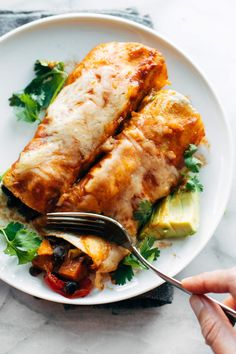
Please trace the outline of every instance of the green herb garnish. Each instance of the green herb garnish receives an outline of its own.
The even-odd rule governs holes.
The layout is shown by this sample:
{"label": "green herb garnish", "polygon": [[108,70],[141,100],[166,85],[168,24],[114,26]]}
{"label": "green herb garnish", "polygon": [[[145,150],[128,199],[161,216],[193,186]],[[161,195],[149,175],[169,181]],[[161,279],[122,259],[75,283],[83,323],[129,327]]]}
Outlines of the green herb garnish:
{"label": "green herb garnish", "polygon": [[202,166],[202,162],[197,158],[194,155],[198,149],[196,145],[192,144],[191,143],[186,151],[185,150],[184,156],[185,166],[187,167],[188,171],[187,173],[183,173],[183,177],[185,178],[185,182],[184,189],[187,191],[196,192],[194,191],[202,192],[203,190],[203,186],[200,182],[199,179],[199,175],[200,169]]}
{"label": "green herb garnish", "polygon": [[14,106],[17,107],[16,111],[16,115],[20,121],[21,120],[31,123],[37,121],[35,120],[40,120],[39,116],[40,112],[40,106],[34,98],[29,94],[22,93],[20,94],[13,94],[13,96],[9,99],[10,103],[10,106]]}
{"label": "green herb garnish", "polygon": [[[125,257],[119,265],[116,271],[112,274],[112,278],[115,282],[115,283],[119,285],[123,285],[128,281],[129,281],[133,278],[134,274],[133,269],[147,269],[133,254],[129,254],[129,255]],[[139,244],[139,249],[142,256],[150,262],[154,261],[158,258],[160,254],[160,250],[156,247],[153,247],[155,240],[156,239],[150,236],[146,238]]]}
{"label": "green herb garnish", "polygon": [[53,62],[41,61],[37,60],[34,66],[35,78],[25,88],[22,92],[13,94],[9,99],[10,105],[11,106],[15,107],[18,119],[23,121],[32,123],[38,120],[40,121],[44,114],[46,109],[49,105],[55,98],[63,86],[67,77],[67,75],[64,70],[64,63],[60,62]]}
{"label": "green herb garnish", "polygon": [[192,172],[194,173],[198,173],[199,172],[202,165],[202,162],[197,158],[192,155],[197,151],[197,146],[193,144],[190,144],[187,150],[185,151],[184,155],[184,159],[186,167]]}
{"label": "green herb garnish", "polygon": [[203,186],[200,182],[197,175],[189,175],[185,185],[186,190],[196,192],[194,191],[202,192],[203,190]]}
{"label": "green herb garnish", "polygon": [[7,246],[4,251],[4,253],[10,256],[17,256],[19,264],[24,264],[32,261],[35,256],[37,255],[37,251],[41,243],[41,239],[36,232],[34,232],[28,229],[22,224],[18,222],[11,222],[4,228],[0,228],[0,233],[4,238],[6,242]]}
{"label": "green herb garnish", "polygon": [[184,156],[185,157],[187,158],[193,156],[193,154],[197,152],[198,147],[194,144],[189,144],[188,148],[186,151],[185,149]]}
{"label": "green herb garnish", "polygon": [[138,221],[138,223],[139,227],[140,227],[147,223],[147,222],[151,216],[152,212],[152,204],[147,200],[142,200],[139,204],[138,208],[137,209],[134,213],[134,219]]}
{"label": "green herb garnish", "polygon": [[152,262],[156,260],[160,255],[160,251],[157,247],[153,247],[156,240],[154,237],[150,236],[148,236],[141,242],[139,247],[140,249],[141,254],[144,258],[150,262]]}
{"label": "green herb garnish", "polygon": [[[139,247],[141,255],[147,260],[151,262],[155,261],[159,256],[160,255],[160,251],[159,249],[155,247],[153,248],[154,243],[156,238],[148,236],[141,243]],[[131,255],[126,256],[123,261],[123,264],[132,266],[133,268],[140,269],[147,269],[147,267],[140,262],[133,254],[129,254]]]}
{"label": "green herb garnish", "polygon": [[112,278],[118,286],[119,285],[124,285],[127,281],[131,281],[134,275],[133,269],[132,266],[123,264],[124,263],[120,263],[116,271],[112,274]]}

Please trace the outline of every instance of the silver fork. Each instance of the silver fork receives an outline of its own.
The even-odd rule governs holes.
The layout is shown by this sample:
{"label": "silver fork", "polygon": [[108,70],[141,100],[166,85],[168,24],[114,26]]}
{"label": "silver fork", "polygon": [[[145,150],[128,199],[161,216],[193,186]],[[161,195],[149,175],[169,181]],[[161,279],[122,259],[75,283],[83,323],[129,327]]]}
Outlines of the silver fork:
{"label": "silver fork", "polygon": [[[117,221],[109,217],[100,214],[81,212],[55,212],[46,214],[46,222],[48,227],[55,229],[69,229],[84,234],[95,234],[109,241],[123,246],[136,256],[139,261],[148,268],[154,271],[162,279],[188,294],[191,295],[193,294],[187,290],[182,286],[181,282],[176,279],[165,274],[150,263],[142,256],[124,227]],[[236,311],[235,311],[222,303],[206,295],[201,295],[204,297],[220,306],[229,319],[232,324],[235,324],[236,320]]]}

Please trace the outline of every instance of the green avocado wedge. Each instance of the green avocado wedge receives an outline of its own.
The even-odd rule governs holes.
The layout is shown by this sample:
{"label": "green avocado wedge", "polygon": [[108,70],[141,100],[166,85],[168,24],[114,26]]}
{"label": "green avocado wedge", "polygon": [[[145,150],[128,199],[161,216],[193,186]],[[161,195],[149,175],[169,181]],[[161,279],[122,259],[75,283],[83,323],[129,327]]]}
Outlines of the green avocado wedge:
{"label": "green avocado wedge", "polygon": [[150,220],[144,227],[141,231],[140,238],[144,238],[148,235],[151,235],[157,239],[176,238],[182,238],[196,233],[199,225],[199,191],[186,191],[180,190],[161,200],[154,209]]}

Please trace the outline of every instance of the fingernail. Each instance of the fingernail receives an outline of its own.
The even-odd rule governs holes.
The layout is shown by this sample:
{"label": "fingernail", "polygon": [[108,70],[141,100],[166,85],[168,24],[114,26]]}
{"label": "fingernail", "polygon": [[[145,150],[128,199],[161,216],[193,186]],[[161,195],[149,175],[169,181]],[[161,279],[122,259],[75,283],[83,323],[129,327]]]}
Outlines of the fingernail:
{"label": "fingernail", "polygon": [[190,303],[193,310],[197,318],[198,316],[199,318],[200,313],[204,306],[204,304],[200,297],[196,295],[192,295],[190,299]]}

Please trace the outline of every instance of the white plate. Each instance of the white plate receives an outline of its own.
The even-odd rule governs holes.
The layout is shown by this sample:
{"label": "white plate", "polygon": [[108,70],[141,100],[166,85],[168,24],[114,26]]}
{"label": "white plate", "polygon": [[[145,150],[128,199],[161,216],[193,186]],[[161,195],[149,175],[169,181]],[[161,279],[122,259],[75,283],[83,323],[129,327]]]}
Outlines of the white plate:
{"label": "white plate", "polygon": [[[223,214],[230,191],[232,176],[232,166],[233,156],[232,142],[227,122],[219,102],[208,83],[195,64],[180,51],[154,31],[129,21],[103,15],[77,14],[71,14],[53,17],[28,24],[7,34],[0,39],[0,75],[1,79],[0,92],[0,109],[1,113],[0,128],[0,164],[1,172],[5,171],[16,158],[24,146],[31,138],[36,127],[22,122],[17,122],[8,103],[8,99],[12,94],[25,86],[32,77],[32,65],[38,59],[44,59],[68,61],[77,61],[83,58],[90,49],[101,42],[116,41],[137,41],[156,48],[162,52],[166,58],[170,80],[173,88],[190,97],[193,103],[202,115],[205,125],[208,139],[211,145],[207,166],[202,171],[201,178],[205,188],[201,198],[201,225],[197,234],[187,239],[174,242],[173,247],[162,250],[161,256],[157,263],[160,269],[171,275],[177,274],[201,251],[213,234]],[[15,257],[8,257],[1,252],[3,242],[0,247],[0,278],[14,287],[37,297],[57,302],[85,305],[107,303],[121,300],[138,295],[160,285],[163,281],[150,272],[144,271],[137,275],[133,281],[124,286],[112,286],[101,292],[95,290],[86,298],[71,300],[65,298],[49,290],[40,278],[34,278],[28,274],[28,266],[17,266]]]}

